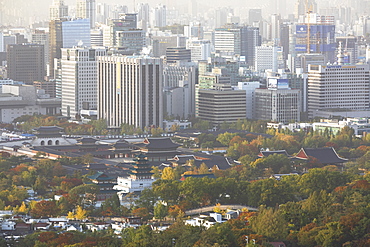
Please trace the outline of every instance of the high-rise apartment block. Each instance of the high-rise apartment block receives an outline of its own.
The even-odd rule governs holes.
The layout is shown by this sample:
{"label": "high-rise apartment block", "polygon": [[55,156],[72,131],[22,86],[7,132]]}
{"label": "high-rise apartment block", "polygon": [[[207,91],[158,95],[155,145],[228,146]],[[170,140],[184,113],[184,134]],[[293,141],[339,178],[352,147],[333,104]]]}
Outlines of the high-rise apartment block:
{"label": "high-rise apartment block", "polygon": [[53,0],[53,2],[49,9],[50,15],[50,20],[59,19],[57,18],[67,17],[68,15],[68,6],[64,4],[64,0]]}
{"label": "high-rise apartment block", "polygon": [[76,7],[76,17],[78,18],[85,19],[89,19],[91,28],[95,27],[96,15],[96,9],[95,0],[77,0]]}
{"label": "high-rise apartment block", "polygon": [[163,62],[161,58],[156,58],[133,56],[106,56],[98,58],[98,118],[107,120],[108,128],[120,128],[122,124],[127,124],[142,128],[147,127],[156,126],[154,127],[162,126],[163,118],[163,88],[162,84],[163,72]]}
{"label": "high-rise apartment block", "polygon": [[15,44],[7,46],[7,69],[8,77],[13,80],[20,81],[30,84],[37,80],[44,80],[45,72],[45,65],[44,46],[36,44],[26,44],[18,45]]}
{"label": "high-rise apartment block", "polygon": [[75,118],[76,114],[80,114],[80,110],[85,109],[83,110],[97,109],[97,92],[98,88],[97,81],[97,65],[96,58],[99,56],[106,56],[106,49],[92,49],[81,47],[75,47],[73,48],[63,48],[62,51],[61,67],[62,75],[61,87],[62,95],[62,115]]}

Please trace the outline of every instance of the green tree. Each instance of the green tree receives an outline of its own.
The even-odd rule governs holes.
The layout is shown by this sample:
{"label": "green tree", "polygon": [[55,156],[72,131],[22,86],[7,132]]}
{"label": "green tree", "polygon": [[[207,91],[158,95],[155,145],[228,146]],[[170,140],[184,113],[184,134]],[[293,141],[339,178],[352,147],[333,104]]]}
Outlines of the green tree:
{"label": "green tree", "polygon": [[198,172],[200,174],[209,174],[210,172],[208,166],[203,162],[202,164],[201,162]]}
{"label": "green tree", "polygon": [[157,203],[154,208],[154,216],[157,220],[158,219],[162,220],[167,214],[167,207],[161,203]]}
{"label": "green tree", "polygon": [[252,228],[256,233],[267,237],[272,240],[279,241],[285,240],[288,235],[288,223],[280,212],[271,208],[260,207],[258,214],[250,219],[250,223]]}
{"label": "green tree", "polygon": [[100,119],[96,120],[93,120],[88,123],[91,124],[94,128],[96,134],[102,134],[103,132],[103,131],[107,130],[108,125],[107,124],[107,120],[105,119]]}
{"label": "green tree", "polygon": [[220,134],[218,135],[217,140],[218,141],[223,145],[225,146],[229,146],[229,144],[232,138],[239,134],[235,133],[232,133],[226,132],[222,134]]}
{"label": "green tree", "polygon": [[347,174],[336,171],[331,171],[323,169],[316,168],[308,170],[310,171],[300,177],[299,185],[303,194],[308,196],[315,191],[319,191],[324,190],[330,192],[337,187],[345,185],[346,183],[350,181],[349,175]]}

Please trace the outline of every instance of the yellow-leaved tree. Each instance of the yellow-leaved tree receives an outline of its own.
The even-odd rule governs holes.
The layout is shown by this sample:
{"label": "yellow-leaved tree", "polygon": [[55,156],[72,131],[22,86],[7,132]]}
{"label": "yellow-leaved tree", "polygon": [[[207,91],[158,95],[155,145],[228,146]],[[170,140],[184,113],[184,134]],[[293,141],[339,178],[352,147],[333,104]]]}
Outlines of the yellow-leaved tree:
{"label": "yellow-leaved tree", "polygon": [[81,206],[77,206],[75,216],[76,219],[81,220],[86,219],[88,215],[88,214],[87,210],[83,209]]}
{"label": "yellow-leaved tree", "polygon": [[175,176],[176,178],[174,170],[170,167],[165,167],[162,172],[162,174],[161,178],[164,180],[175,180]]}

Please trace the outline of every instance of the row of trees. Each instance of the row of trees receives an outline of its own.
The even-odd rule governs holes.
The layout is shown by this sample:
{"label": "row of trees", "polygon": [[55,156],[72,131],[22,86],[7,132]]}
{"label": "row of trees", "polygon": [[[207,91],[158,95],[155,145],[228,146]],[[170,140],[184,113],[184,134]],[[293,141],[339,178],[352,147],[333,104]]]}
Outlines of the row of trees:
{"label": "row of trees", "polygon": [[[225,223],[218,224],[208,229],[186,225],[179,219],[167,230],[160,232],[153,231],[147,224],[137,229],[129,228],[124,230],[118,239],[111,231],[95,233],[69,233],[66,239],[65,233],[59,234],[46,232],[29,235],[20,243],[25,246],[58,246],[67,244],[75,246],[103,246],[99,239],[103,238],[106,246],[208,246],[246,246],[246,239],[250,240],[254,239],[257,246],[268,246],[269,241],[283,241],[289,246],[368,246],[370,242],[367,235],[370,229],[370,213],[368,207],[368,202],[370,194],[370,183],[366,180],[354,180],[343,186],[336,187],[332,190],[315,190],[304,200],[287,202],[276,207],[269,207],[261,206],[258,212],[243,212],[238,219],[230,220]],[[272,189],[276,194],[280,193]]]}

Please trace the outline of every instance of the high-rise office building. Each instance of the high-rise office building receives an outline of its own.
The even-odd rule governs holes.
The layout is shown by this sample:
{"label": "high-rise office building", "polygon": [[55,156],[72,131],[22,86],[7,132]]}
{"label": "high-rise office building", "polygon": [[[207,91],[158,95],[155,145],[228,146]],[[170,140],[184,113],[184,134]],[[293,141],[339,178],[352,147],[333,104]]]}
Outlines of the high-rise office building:
{"label": "high-rise office building", "polygon": [[184,118],[194,115],[195,111],[195,97],[196,69],[195,67],[188,66],[179,64],[181,65],[174,65],[166,66],[163,71],[164,77],[164,105],[166,114],[169,116]]}
{"label": "high-rise office building", "polygon": [[91,46],[103,46],[103,30],[101,29],[91,29],[90,36],[91,34]]}
{"label": "high-rise office building", "polygon": [[64,0],[53,0],[53,2],[49,9],[49,12],[50,20],[59,19],[57,18],[67,17],[68,15],[68,6],[64,4]]}
{"label": "high-rise office building", "polygon": [[101,23],[105,23],[106,21],[109,17],[109,5],[105,3],[97,3],[96,8],[96,22]]}
{"label": "high-rise office building", "polygon": [[245,82],[238,82],[237,90],[244,90],[246,93],[246,118],[249,119],[253,119],[253,114],[254,106],[255,100],[254,102],[255,89],[259,88],[260,86],[260,82],[258,81],[249,81]]}
{"label": "high-rise office building", "polygon": [[370,73],[368,64],[364,65],[352,65],[348,66],[344,65],[309,65],[308,74],[308,116],[311,118],[318,116],[324,111],[333,110],[331,111],[336,111],[336,115],[340,115],[347,114],[348,117],[359,116],[357,115],[352,115],[356,111],[362,111],[370,108],[370,96],[369,92],[370,88],[369,77]]}
{"label": "high-rise office building", "polygon": [[77,0],[76,7],[76,16],[77,18],[88,19],[90,20],[90,27],[94,28],[95,27],[96,17],[96,11],[95,0]]}
{"label": "high-rise office building", "polygon": [[233,24],[224,26],[223,28],[215,28],[215,38],[214,45],[216,51],[238,54],[245,57],[246,64],[253,65],[255,52],[255,47],[261,45],[261,37],[259,33],[259,28],[252,27],[246,26],[240,26]]}
{"label": "high-rise office building", "polygon": [[255,60],[254,69],[257,71],[262,71],[269,70],[269,69],[275,72],[277,72],[279,68],[283,67],[282,64],[284,60],[283,59],[282,47],[272,46],[263,45],[261,46],[257,46],[255,52]]}
{"label": "high-rise office building", "polygon": [[35,44],[25,44],[19,45],[13,44],[7,46],[7,74],[9,78],[17,81],[21,81],[30,84],[37,80],[44,80],[45,72],[45,62],[44,49],[43,45]]}
{"label": "high-rise office building", "polygon": [[40,29],[36,29],[32,34],[31,43],[36,44],[40,44],[44,46],[45,62],[45,71],[46,69],[47,61],[49,61],[49,33],[44,30]]}
{"label": "high-rise office building", "polygon": [[212,89],[200,89],[199,92],[197,106],[198,110],[199,118],[203,120],[209,121],[213,126],[218,127],[223,123],[233,123],[240,119],[246,119],[246,92],[243,90],[232,90],[231,86],[227,84],[214,84]]}
{"label": "high-rise office building", "polygon": [[73,20],[68,18],[58,18],[60,19],[51,20],[49,23],[49,52],[48,75],[50,78],[54,78],[57,76],[58,66],[58,61],[61,57],[61,48],[71,48],[74,46],[81,45],[81,41],[84,46],[91,46],[91,42],[90,25],[88,19],[77,19]]}
{"label": "high-rise office building", "polygon": [[279,122],[300,121],[301,105],[301,92],[297,89],[293,89],[289,88],[289,84],[287,79],[272,78],[268,78],[268,88],[261,88],[255,89],[254,100],[255,100],[254,109],[254,119],[274,121]]}
{"label": "high-rise office building", "polygon": [[163,72],[163,63],[162,59],[158,58],[127,56],[105,56],[98,58],[98,118],[102,119],[106,119],[109,128],[120,128],[122,124],[127,124],[142,128],[147,127],[156,126],[154,127],[162,126],[163,118],[163,92],[162,88]]}
{"label": "high-rise office building", "polygon": [[249,21],[248,23],[249,25],[253,25],[254,22],[258,22],[262,21],[262,10],[260,9],[250,9],[249,11],[249,15],[248,19]]}
{"label": "high-rise office building", "polygon": [[129,31],[135,29],[137,29],[137,14],[125,14],[125,13],[120,15],[119,19],[109,19],[107,25],[103,25],[103,44],[104,46],[113,47],[117,46],[117,41],[120,39],[117,39],[117,32],[122,31]]}
{"label": "high-rise office building", "polygon": [[62,115],[75,118],[76,114],[80,114],[80,110],[86,110],[97,109],[97,92],[98,88],[97,81],[97,64],[96,60],[97,56],[106,56],[106,49],[93,49],[78,47],[73,48],[62,48],[61,68],[62,74],[62,79],[61,83],[62,87]]}
{"label": "high-rise office building", "polygon": [[335,38],[336,40],[337,47],[339,47],[341,43],[342,48],[343,46],[344,58],[344,63],[349,64],[356,64],[357,62],[358,54],[358,50],[357,37],[353,36],[343,36],[341,37],[337,37]]}
{"label": "high-rise office building", "polygon": [[176,63],[179,61],[187,62],[191,62],[191,50],[184,47],[168,47],[166,50],[166,63]]}
{"label": "high-rise office building", "polygon": [[136,30],[118,31],[116,33],[116,46],[119,50],[121,54],[129,55],[138,54],[141,52],[146,43],[146,38],[145,31],[144,31],[140,29],[134,29]]}
{"label": "high-rise office building", "polygon": [[327,61],[331,62],[335,62],[336,59],[335,54],[336,49],[335,36],[335,27],[333,17],[327,16],[319,16],[315,14],[309,14],[310,18],[307,18],[306,23],[296,25],[296,42],[295,49],[297,53],[321,53],[326,56]]}
{"label": "high-rise office building", "polygon": [[208,40],[199,40],[196,38],[192,38],[194,39],[188,39],[186,44],[186,48],[191,50],[191,57],[192,61],[198,62],[200,60],[207,60],[209,56],[210,58],[211,52],[211,42]]}
{"label": "high-rise office building", "polygon": [[50,21],[49,24],[49,56],[48,67],[48,71],[47,75],[51,78],[55,78],[55,70],[57,67],[54,60],[56,59],[60,59],[61,57],[61,48],[63,47],[62,28],[62,24],[63,22],[69,20],[66,18],[58,18],[60,19],[55,19]]}
{"label": "high-rise office building", "polygon": [[62,24],[62,32],[63,48],[72,48],[73,46],[82,45],[88,47],[92,46],[91,45],[90,22],[89,19],[72,19],[74,20],[64,21]]}

